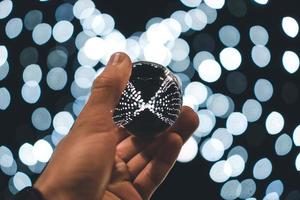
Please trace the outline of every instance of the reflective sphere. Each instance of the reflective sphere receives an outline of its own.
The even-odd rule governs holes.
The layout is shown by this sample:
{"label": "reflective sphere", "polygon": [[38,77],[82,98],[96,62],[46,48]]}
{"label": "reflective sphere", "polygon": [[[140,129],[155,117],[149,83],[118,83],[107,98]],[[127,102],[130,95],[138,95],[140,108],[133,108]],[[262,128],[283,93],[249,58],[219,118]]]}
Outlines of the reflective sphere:
{"label": "reflective sphere", "polygon": [[174,124],[180,112],[182,104],[182,95],[181,86],[177,78],[164,66],[150,62],[143,61],[134,63],[131,76],[127,85],[114,112],[113,118],[116,124],[121,127],[125,127],[132,135],[150,137],[155,136],[162,132]]}

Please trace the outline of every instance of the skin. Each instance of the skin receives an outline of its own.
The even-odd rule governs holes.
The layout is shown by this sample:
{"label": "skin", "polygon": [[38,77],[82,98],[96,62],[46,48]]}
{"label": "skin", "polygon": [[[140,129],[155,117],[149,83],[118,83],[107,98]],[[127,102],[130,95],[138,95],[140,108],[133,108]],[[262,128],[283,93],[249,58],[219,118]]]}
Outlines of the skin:
{"label": "skin", "polygon": [[115,53],[111,58],[103,72],[94,81],[90,98],[71,129],[68,135],[59,143],[48,164],[44,171],[34,185],[43,195],[48,200],[77,200],[81,199],[94,200],[98,200],[102,199],[107,200],[136,200],[149,199],[154,192],[163,181],[174,164],[182,146],[185,142],[192,134],[197,127],[199,122],[197,115],[191,108],[183,106],[179,117],[173,126],[158,136],[152,139],[138,138],[129,134],[125,129],[117,127],[112,118],[114,110],[129,79],[132,68],[132,64],[129,57],[123,53]]}

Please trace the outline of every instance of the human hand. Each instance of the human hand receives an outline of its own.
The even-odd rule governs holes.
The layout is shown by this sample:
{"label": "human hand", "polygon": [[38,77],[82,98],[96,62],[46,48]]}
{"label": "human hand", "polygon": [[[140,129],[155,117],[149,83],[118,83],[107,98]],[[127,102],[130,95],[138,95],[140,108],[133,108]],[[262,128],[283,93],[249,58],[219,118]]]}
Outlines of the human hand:
{"label": "human hand", "polygon": [[69,134],[59,143],[52,157],[44,171],[34,185],[44,196],[48,200],[70,200],[84,199],[89,200],[98,200],[102,199],[107,200],[132,200],[149,199],[158,186],[160,185],[172,167],[184,142],[188,139],[197,127],[199,122],[197,115],[189,108],[184,106],[176,122],[173,126],[157,137],[150,139],[140,138],[130,135],[125,129],[117,127],[112,118],[114,109],[118,103],[123,90],[124,90],[131,74],[132,64],[128,56],[123,53],[116,53],[111,58],[105,69],[101,74],[94,82],[90,98],[71,129]]}

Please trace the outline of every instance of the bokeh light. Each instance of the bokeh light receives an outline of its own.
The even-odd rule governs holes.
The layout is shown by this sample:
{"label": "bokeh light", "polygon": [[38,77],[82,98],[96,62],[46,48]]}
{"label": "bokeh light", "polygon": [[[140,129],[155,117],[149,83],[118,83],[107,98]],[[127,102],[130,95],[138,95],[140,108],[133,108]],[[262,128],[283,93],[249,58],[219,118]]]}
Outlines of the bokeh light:
{"label": "bokeh light", "polygon": [[282,20],[282,27],[284,32],[290,37],[294,38],[298,35],[299,29],[299,25],[298,23],[294,18],[290,17],[284,17]]}
{"label": "bokeh light", "polygon": [[253,170],[253,175],[255,179],[261,180],[265,179],[270,176],[270,175],[272,171],[272,165],[271,161],[267,158],[263,158],[259,160],[255,163]]}
{"label": "bokeh light", "polygon": [[13,18],[9,20],[6,25],[5,30],[7,37],[11,39],[16,38],[21,32],[23,28],[23,23],[21,19],[19,18]]}

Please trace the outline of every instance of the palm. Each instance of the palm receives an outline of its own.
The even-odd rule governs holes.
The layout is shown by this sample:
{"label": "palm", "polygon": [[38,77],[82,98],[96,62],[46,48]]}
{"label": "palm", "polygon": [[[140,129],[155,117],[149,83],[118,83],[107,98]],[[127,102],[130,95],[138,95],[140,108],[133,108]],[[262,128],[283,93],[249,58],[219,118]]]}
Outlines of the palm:
{"label": "palm", "polygon": [[134,200],[149,199],[152,194],[164,179],[173,165],[183,144],[189,137],[196,127],[195,127],[198,122],[195,122],[196,118],[192,116],[180,116],[180,119],[176,122],[181,122],[189,120],[187,124],[181,123],[177,123],[165,133],[151,140],[138,138],[133,136],[129,136],[126,132],[117,146],[117,150],[114,169],[113,169],[110,182],[107,187],[104,198],[106,200],[122,199],[123,200]]}

